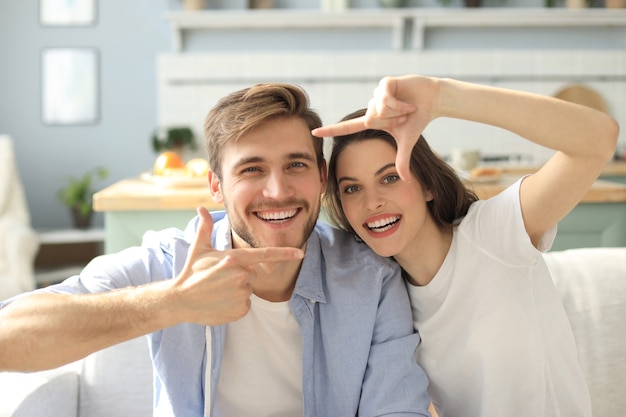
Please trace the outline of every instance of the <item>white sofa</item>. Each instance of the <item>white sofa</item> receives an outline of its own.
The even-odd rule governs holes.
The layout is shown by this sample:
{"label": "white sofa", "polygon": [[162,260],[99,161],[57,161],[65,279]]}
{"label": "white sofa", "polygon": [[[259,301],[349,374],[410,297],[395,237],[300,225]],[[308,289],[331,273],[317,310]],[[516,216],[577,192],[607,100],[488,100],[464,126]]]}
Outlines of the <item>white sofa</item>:
{"label": "white sofa", "polygon": [[23,292],[33,290],[36,286],[34,271],[34,262],[39,246],[39,239],[31,225],[28,207],[18,169],[12,139],[7,135],[0,135],[0,299],[5,299]]}
{"label": "white sofa", "polygon": [[152,368],[146,337],[141,337],[111,347],[95,353],[79,361],[54,370],[32,373],[0,373],[0,417],[152,417]]}
{"label": "white sofa", "polygon": [[[581,362],[588,380],[593,402],[594,417],[622,417],[626,408],[625,388],[626,384],[626,248],[592,248],[547,253],[545,257],[557,288],[560,292],[576,336]],[[145,338],[138,338],[95,353],[78,362],[55,370],[30,374],[0,373],[0,417],[72,417],[146,417],[151,416],[152,382],[152,371]]]}

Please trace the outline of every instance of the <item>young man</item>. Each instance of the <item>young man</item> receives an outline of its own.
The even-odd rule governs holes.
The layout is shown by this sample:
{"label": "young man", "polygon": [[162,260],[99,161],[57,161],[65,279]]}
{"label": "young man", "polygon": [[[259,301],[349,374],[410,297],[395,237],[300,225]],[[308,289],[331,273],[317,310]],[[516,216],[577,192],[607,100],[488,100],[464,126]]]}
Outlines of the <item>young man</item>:
{"label": "young man", "polygon": [[147,235],[142,246],[94,259],[80,275],[49,289],[18,298],[0,310],[0,369],[29,370],[58,366],[105,347],[147,333],[155,368],[155,415],[206,416],[411,416],[428,415],[427,381],[413,356],[420,337],[413,332],[409,301],[399,270],[391,261],[373,256],[365,245],[355,242],[350,235],[317,222],[321,195],[326,185],[326,170],[321,141],[309,133],[322,122],[309,107],[305,92],[295,86],[265,83],[232,94],[222,99],[207,115],[205,130],[210,163],[209,186],[215,201],[224,203],[227,212],[214,214],[217,224],[203,208],[184,231],[168,230]]}

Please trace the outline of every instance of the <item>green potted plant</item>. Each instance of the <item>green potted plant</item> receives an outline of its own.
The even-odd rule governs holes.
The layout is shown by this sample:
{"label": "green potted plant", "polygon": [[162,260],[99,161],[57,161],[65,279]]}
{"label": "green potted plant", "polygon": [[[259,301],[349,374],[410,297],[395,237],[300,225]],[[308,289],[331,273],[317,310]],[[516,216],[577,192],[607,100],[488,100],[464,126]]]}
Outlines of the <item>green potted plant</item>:
{"label": "green potted plant", "polygon": [[108,170],[102,167],[95,167],[86,172],[83,176],[79,177],[69,176],[66,180],[66,185],[57,191],[57,196],[60,201],[69,208],[71,213],[74,227],[82,229],[88,228],[91,224],[91,219],[93,212],[93,195],[96,191],[93,184],[96,179],[103,179],[107,178],[109,174]]}
{"label": "green potted plant", "polygon": [[182,155],[184,148],[188,148],[194,151],[197,147],[194,132],[188,127],[169,127],[171,128],[157,129],[152,136],[152,145],[155,152],[158,153],[167,150],[172,150]]}

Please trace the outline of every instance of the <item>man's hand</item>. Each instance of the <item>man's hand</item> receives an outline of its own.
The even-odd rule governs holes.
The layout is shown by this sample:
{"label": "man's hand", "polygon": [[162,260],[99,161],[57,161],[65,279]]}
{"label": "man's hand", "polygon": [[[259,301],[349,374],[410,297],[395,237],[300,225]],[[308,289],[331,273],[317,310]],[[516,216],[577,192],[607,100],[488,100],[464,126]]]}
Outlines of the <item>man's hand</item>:
{"label": "man's hand", "polygon": [[386,77],[381,80],[373,93],[373,97],[369,102],[366,114],[362,117],[319,128],[313,130],[312,134],[319,137],[338,136],[345,135],[368,129],[377,129],[386,131],[394,137],[398,145],[398,150],[396,160],[396,168],[401,178],[406,181],[410,181],[410,155],[422,132],[433,118],[433,104],[436,98],[437,86],[433,79],[419,76],[403,76],[401,77]]}
{"label": "man's hand", "polygon": [[220,251],[214,249],[211,242],[213,224],[211,216],[204,207],[197,210],[200,217],[200,221],[196,238],[192,245],[182,272],[175,280],[174,287],[178,293],[177,300],[181,303],[175,308],[186,312],[184,321],[200,323],[207,325],[218,325],[237,320],[247,314],[250,307],[251,283],[255,277],[255,265],[266,263],[300,260],[303,256],[302,250],[295,248],[245,248]]}

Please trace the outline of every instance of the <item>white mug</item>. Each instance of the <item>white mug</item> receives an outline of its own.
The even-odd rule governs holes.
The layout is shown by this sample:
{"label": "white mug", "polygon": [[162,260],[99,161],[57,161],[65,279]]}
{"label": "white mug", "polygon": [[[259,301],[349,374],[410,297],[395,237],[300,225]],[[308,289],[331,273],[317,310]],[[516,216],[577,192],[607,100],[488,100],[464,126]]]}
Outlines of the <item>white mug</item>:
{"label": "white mug", "polygon": [[463,171],[469,171],[476,167],[480,161],[481,155],[479,150],[471,149],[461,149],[457,148],[452,150],[451,155],[451,164],[456,170]]}

